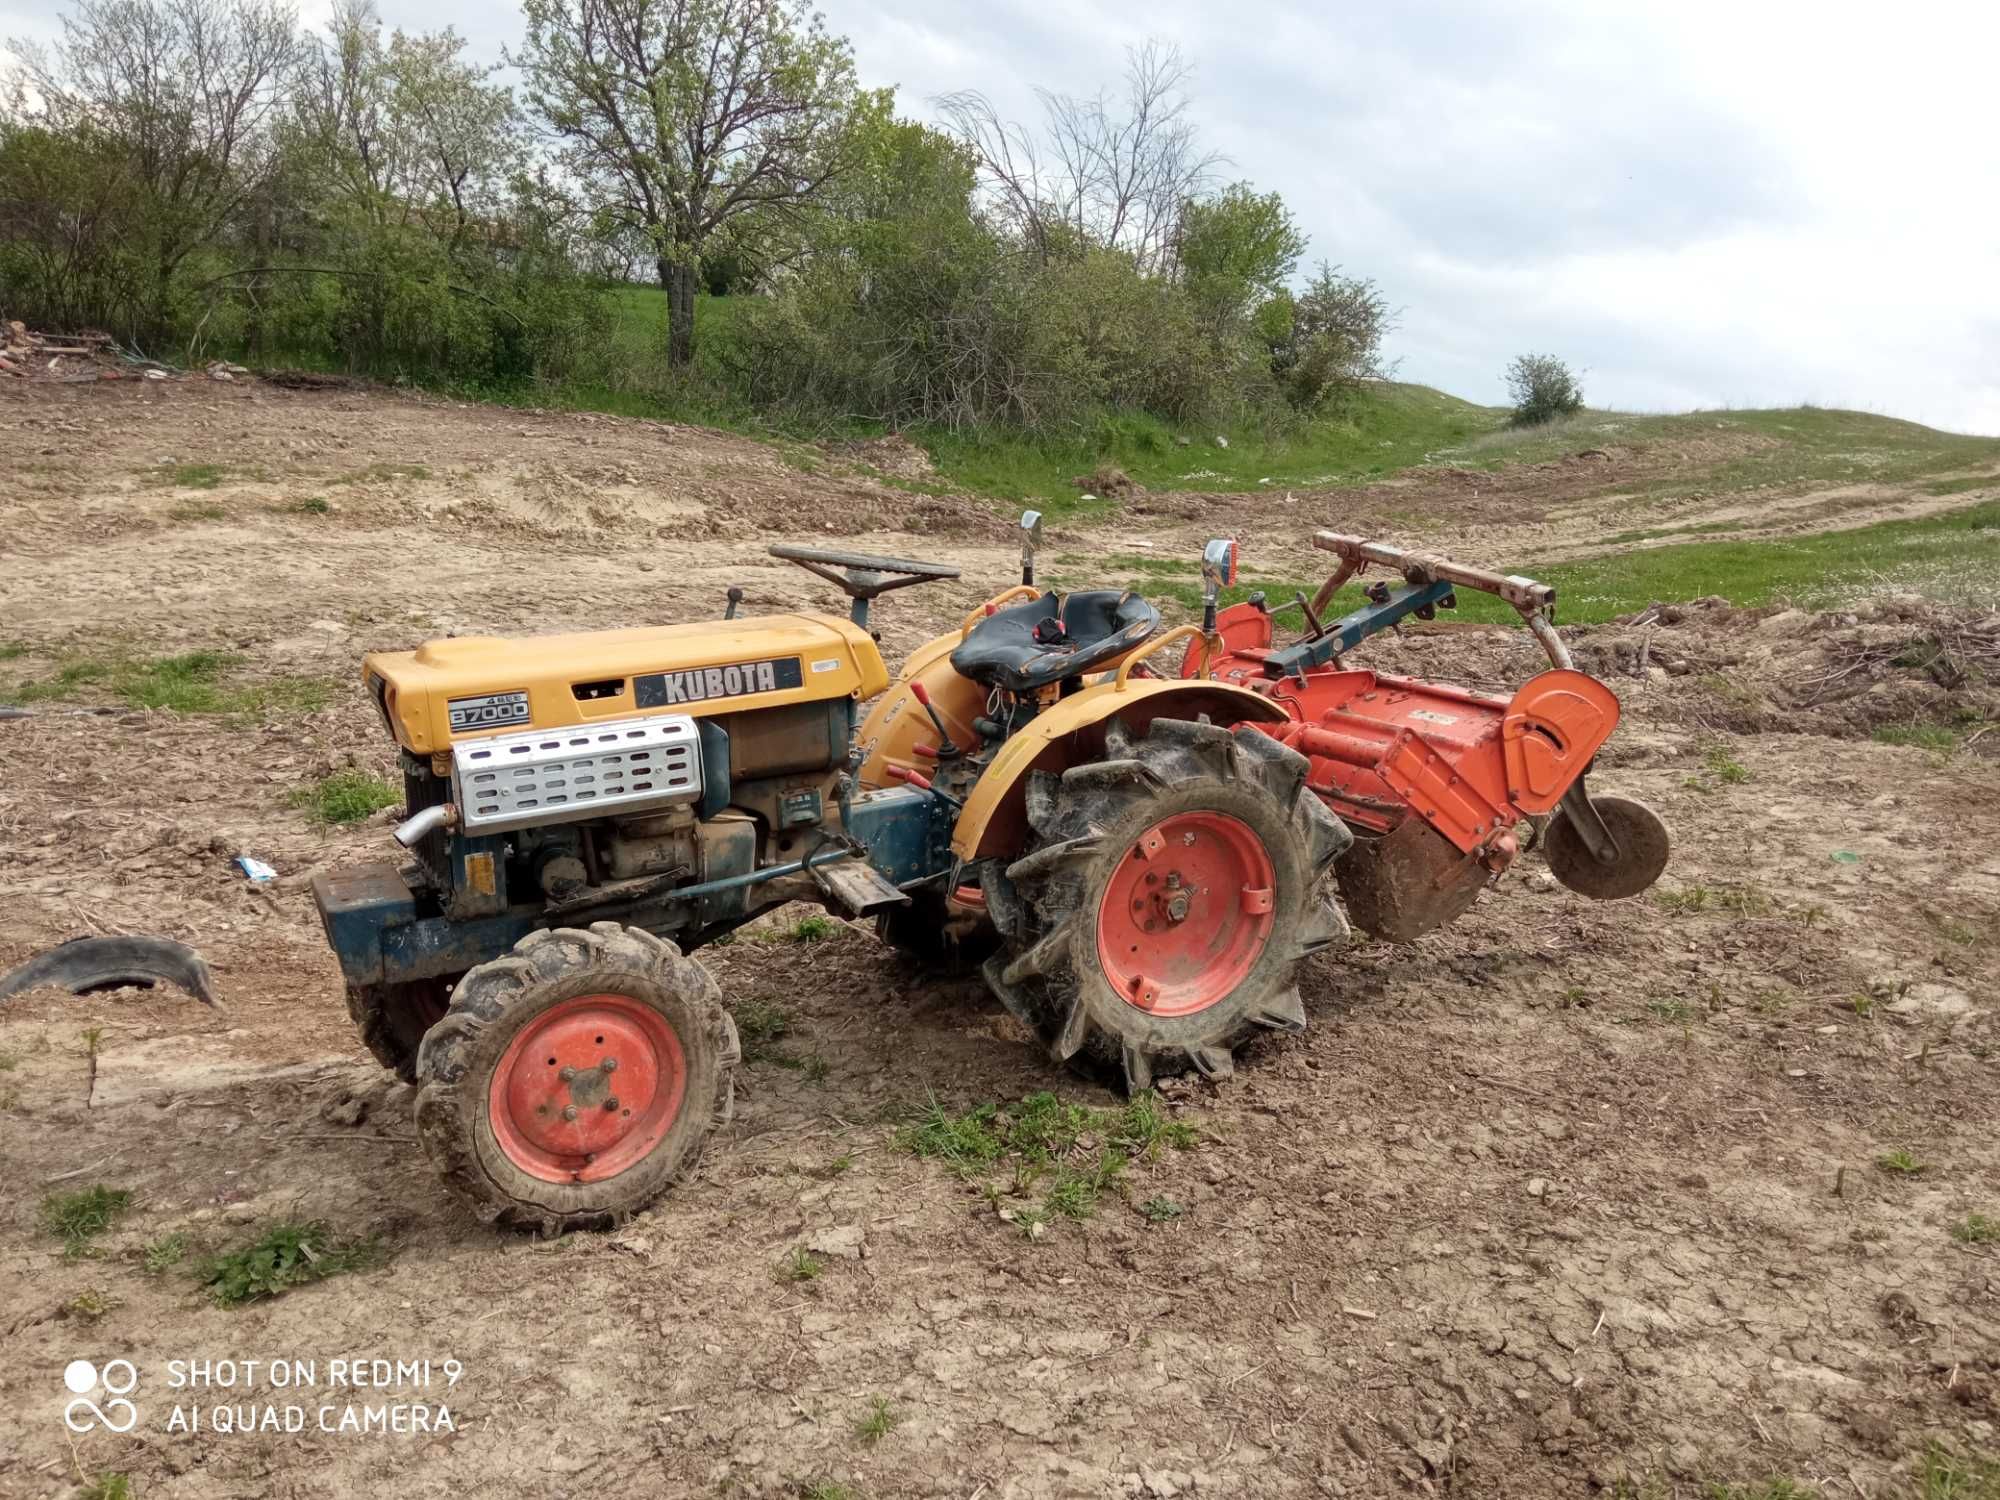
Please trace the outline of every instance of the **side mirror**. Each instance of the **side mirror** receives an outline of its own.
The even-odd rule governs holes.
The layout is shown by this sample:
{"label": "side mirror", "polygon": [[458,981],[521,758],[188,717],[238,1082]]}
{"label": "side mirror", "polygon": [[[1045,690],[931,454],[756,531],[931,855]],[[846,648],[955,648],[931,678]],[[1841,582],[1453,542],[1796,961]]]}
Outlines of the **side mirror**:
{"label": "side mirror", "polygon": [[1036,510],[1026,510],[1022,515],[1020,522],[1021,541],[1022,585],[1034,585],[1034,554],[1042,536],[1042,514]]}
{"label": "side mirror", "polygon": [[1233,584],[1237,577],[1237,542],[1232,539],[1213,539],[1203,549],[1201,569],[1203,584],[1203,629],[1205,634],[1213,635],[1216,625],[1218,598],[1221,589]]}

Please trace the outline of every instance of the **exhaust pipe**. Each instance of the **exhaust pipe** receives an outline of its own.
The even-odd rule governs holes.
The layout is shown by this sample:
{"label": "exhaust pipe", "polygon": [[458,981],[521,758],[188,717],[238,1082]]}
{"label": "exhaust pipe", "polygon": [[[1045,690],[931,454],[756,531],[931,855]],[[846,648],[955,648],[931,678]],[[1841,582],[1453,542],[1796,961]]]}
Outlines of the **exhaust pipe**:
{"label": "exhaust pipe", "polygon": [[407,849],[412,848],[425,837],[434,831],[456,827],[460,818],[455,805],[447,803],[425,808],[395,828],[392,835],[399,844]]}

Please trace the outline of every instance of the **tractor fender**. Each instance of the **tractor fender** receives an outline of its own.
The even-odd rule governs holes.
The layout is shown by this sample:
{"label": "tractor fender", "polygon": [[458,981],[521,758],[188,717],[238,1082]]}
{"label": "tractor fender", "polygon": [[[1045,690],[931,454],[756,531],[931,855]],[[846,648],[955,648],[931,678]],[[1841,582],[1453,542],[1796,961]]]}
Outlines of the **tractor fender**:
{"label": "tractor fender", "polygon": [[1283,723],[1288,717],[1283,708],[1251,690],[1213,681],[1129,678],[1122,686],[1107,678],[1057,702],[1008,739],[968,796],[953,829],[952,851],[964,861],[1020,850],[1026,839],[1025,794],[1030,771],[1057,771],[1098,758],[1104,753],[1104,729],[1113,718],[1122,720],[1131,734],[1140,737],[1155,718],[1206,719],[1224,726],[1247,722]]}
{"label": "tractor fender", "polygon": [[1502,736],[1509,800],[1524,813],[1538,815],[1550,812],[1614,730],[1621,714],[1617,697],[1604,683],[1580,671],[1553,668],[1530,679],[1513,694],[1502,721]]}

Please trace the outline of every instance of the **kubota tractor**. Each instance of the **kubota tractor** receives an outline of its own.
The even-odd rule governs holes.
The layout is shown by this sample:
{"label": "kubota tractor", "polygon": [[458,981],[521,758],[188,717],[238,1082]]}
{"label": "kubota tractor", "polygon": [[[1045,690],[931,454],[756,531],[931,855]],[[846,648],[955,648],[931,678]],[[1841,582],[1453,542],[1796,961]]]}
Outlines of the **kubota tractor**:
{"label": "kubota tractor", "polygon": [[[1367,927],[1394,936],[1454,915],[1516,848],[1501,827],[1559,806],[1548,847],[1607,849],[1606,869],[1630,865],[1617,815],[1587,826],[1580,773],[1617,718],[1614,698],[1582,673],[1507,703],[1335,670],[1340,649],[1444,600],[1443,584],[1414,582],[1323,630],[1312,607],[1307,641],[1276,650],[1260,603],[1217,613],[1218,592],[1235,578],[1235,544],[1213,543],[1204,555],[1204,623],[1160,634],[1157,610],[1127,590],[1049,591],[1033,583],[1034,513],[1023,518],[1022,581],[910,656],[893,685],[867,624],[872,600],[891,590],[958,575],[945,565],[786,546],[770,550],[843,588],[851,613],[736,619],[737,590],[720,622],[521,639],[455,638],[365,658],[362,677],[403,757],[408,814],[394,835],[411,858],[320,875],[312,888],[364,1042],[417,1090],[418,1135],[450,1185],[483,1215],[550,1228],[615,1220],[657,1196],[729,1114],[739,1043],[714,981],[689,953],[769,909],[799,899],[876,921],[887,941],[935,957],[981,955],[994,992],[1064,1060],[1096,1060],[1136,1087],[1185,1066],[1222,1076],[1250,1034],[1303,1027],[1298,964],[1348,930],[1326,877],[1359,834],[1384,878],[1343,887]],[[1479,720],[1477,736],[1425,719],[1417,698]],[[1413,858],[1436,865],[1450,898],[1407,886]],[[1453,857],[1399,853],[1430,829],[1449,842]],[[1193,642],[1174,676],[1150,667],[1178,640]]]}

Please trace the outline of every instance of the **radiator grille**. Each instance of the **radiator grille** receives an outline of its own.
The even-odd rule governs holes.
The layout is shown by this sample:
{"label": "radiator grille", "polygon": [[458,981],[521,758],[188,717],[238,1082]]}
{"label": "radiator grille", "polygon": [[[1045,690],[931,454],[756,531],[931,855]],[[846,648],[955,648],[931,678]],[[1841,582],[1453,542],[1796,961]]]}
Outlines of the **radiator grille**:
{"label": "radiator grille", "polygon": [[697,800],[702,790],[697,730],[691,717],[675,715],[615,721],[552,731],[523,731],[462,742],[454,746],[454,786],[463,830],[483,834]]}

